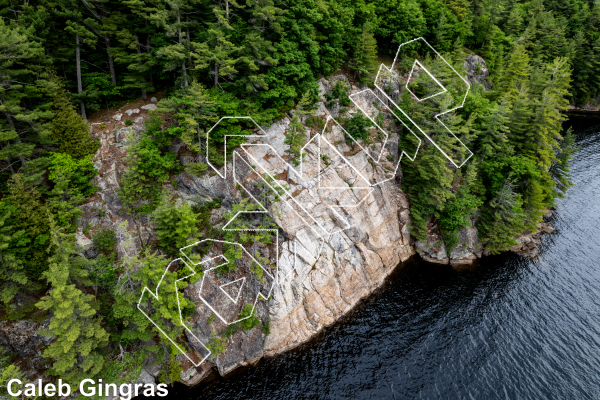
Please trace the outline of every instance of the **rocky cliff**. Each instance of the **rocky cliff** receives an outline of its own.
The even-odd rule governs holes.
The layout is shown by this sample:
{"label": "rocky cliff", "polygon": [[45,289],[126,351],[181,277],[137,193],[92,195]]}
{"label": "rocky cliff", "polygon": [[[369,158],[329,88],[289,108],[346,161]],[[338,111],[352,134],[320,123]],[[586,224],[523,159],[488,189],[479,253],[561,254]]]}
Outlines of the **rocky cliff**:
{"label": "rocky cliff", "polygon": [[[226,224],[222,214],[241,198],[240,185],[257,197],[258,168],[274,177],[277,183],[290,189],[282,208],[270,207],[268,211],[279,227],[278,241],[272,246],[252,246],[252,251],[260,250],[278,261],[279,277],[272,285],[267,299],[256,302],[256,318],[270,323],[270,333],[257,328],[247,331],[239,329],[228,338],[225,352],[196,366],[191,362],[200,360],[205,349],[195,338],[206,344],[214,333],[222,336],[228,326],[222,321],[208,322],[215,309],[207,307],[206,298],[216,298],[224,283],[253,277],[242,268],[230,277],[208,276],[186,288],[185,295],[196,304],[196,313],[189,321],[192,334],[187,334],[191,349],[187,355],[177,356],[183,368],[181,380],[192,386],[216,372],[224,375],[239,367],[256,363],[261,357],[279,354],[309,340],[325,327],[333,323],[381,285],[394,268],[417,252],[427,261],[453,265],[471,264],[484,254],[476,228],[471,226],[460,231],[460,244],[448,253],[435,224],[428,225],[428,241],[411,243],[409,204],[400,188],[401,172],[395,169],[399,156],[398,146],[400,129],[394,125],[392,116],[380,107],[388,134],[385,140],[365,148],[347,141],[342,130],[331,118],[344,111],[351,115],[360,111],[354,104],[342,111],[338,101],[322,98],[314,115],[302,117],[308,142],[301,172],[290,172],[282,156],[287,150],[284,140],[290,124],[290,117],[256,131],[264,135],[244,151],[235,167],[230,159],[220,172],[236,175],[238,182],[215,173],[193,176],[183,173],[174,177],[168,188],[179,201],[195,202],[201,200],[222,199],[221,208],[211,211],[210,224],[218,229]],[[133,256],[155,239],[149,216],[134,217],[125,213],[118,195],[120,179],[126,168],[124,161],[128,146],[136,141],[150,110],[156,108],[152,101],[124,107],[114,115],[106,116],[91,124],[93,134],[100,138],[101,146],[94,159],[99,173],[94,182],[100,188],[82,207],[84,214],[76,237],[86,257],[95,257],[90,233],[101,227],[113,228],[117,234],[118,259]],[[24,357],[39,361],[39,348],[43,345],[34,333],[38,329],[26,321],[22,328],[6,322],[0,323],[0,341]],[[476,56],[470,56],[465,62],[468,78],[488,87],[486,62]],[[322,95],[330,92],[335,82],[342,80],[351,88],[350,95],[362,92],[341,75],[319,81]],[[181,142],[170,146],[182,163],[205,161],[189,154]],[[531,252],[535,246],[535,235],[525,232],[514,251]],[[353,98],[362,110],[373,111],[372,104],[380,100],[367,93]],[[147,365],[139,379],[147,383],[158,376],[159,367]],[[124,124],[123,113],[134,121],[129,127]],[[395,87],[391,99],[399,96],[403,88]],[[232,308],[222,301],[213,307]],[[549,232],[553,228],[543,225],[540,230]],[[15,329],[21,331],[18,335],[10,335]],[[376,183],[373,190],[365,188]]]}

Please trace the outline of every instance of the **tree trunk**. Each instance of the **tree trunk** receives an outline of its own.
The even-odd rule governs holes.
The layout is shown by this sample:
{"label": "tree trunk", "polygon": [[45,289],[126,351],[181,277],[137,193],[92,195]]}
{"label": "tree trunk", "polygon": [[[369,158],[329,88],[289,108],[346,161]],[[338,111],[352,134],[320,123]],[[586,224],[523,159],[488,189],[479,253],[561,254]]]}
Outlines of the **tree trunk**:
{"label": "tree trunk", "polygon": [[[8,121],[11,128],[17,135],[16,139],[15,140],[16,144],[21,142],[13,122],[12,117],[8,112],[6,112],[4,113]],[[26,161],[22,155],[20,155],[19,158],[22,166],[26,166]],[[11,159],[9,157],[9,165],[10,163]],[[12,168],[12,164],[11,166],[11,171],[13,171],[14,172]]]}
{"label": "tree trunk", "polygon": [[[177,21],[178,29],[179,43],[182,44],[182,33],[181,24],[180,11],[178,8],[177,13]],[[188,81],[186,68],[185,59],[182,62],[182,70],[184,81],[184,86],[187,87],[188,85]]]}
{"label": "tree trunk", "polygon": [[117,84],[116,75],[114,66],[114,62],[113,58],[110,54],[110,39],[108,35],[105,35],[105,39],[107,50],[108,60],[109,64],[109,68],[111,76],[112,84],[116,86]]}
{"label": "tree trunk", "polygon": [[[80,44],[80,38],[78,33],[76,33],[76,60],[77,78],[78,92],[80,95],[83,91],[82,86],[81,67]],[[81,114],[84,120],[87,120],[85,105],[83,99],[80,99]]]}
{"label": "tree trunk", "polygon": [[[188,51],[189,51],[191,44],[190,34],[189,29],[189,17],[186,13],[186,33],[187,45]],[[193,65],[191,57],[191,53],[192,52],[188,53],[188,64],[192,70],[194,66]]]}
{"label": "tree trunk", "polygon": [[214,85],[217,86],[218,84],[218,80],[219,74],[218,76],[219,66],[217,62],[215,62]]}
{"label": "tree trunk", "polygon": [[[150,34],[147,34],[146,48],[149,60],[152,57],[150,56],[151,52],[150,39]],[[149,69],[149,82],[152,87],[154,87],[153,80],[153,76],[151,71]],[[148,22],[146,18],[145,23],[147,29],[148,26]]]}
{"label": "tree trunk", "polygon": [[[141,54],[139,38],[137,32],[135,35],[137,52],[138,56],[138,63],[140,67],[143,65],[141,58]],[[147,99],[147,94],[145,88],[142,88],[141,90],[143,99]]]}

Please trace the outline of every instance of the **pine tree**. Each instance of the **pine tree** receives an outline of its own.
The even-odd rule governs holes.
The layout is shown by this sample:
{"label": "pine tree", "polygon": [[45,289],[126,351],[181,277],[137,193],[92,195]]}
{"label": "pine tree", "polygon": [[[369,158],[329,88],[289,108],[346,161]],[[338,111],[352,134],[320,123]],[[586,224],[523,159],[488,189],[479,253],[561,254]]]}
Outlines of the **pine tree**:
{"label": "pine tree", "polygon": [[19,256],[18,251],[13,245],[23,241],[28,241],[27,235],[25,230],[21,230],[15,231],[9,224],[9,218],[12,213],[16,212],[16,207],[0,203],[0,300],[6,305],[10,304],[17,293],[22,293],[31,289],[32,283],[25,272],[23,259]]}
{"label": "pine tree", "polygon": [[215,110],[216,103],[203,85],[194,79],[185,90],[176,91],[172,96],[160,100],[157,105],[158,112],[163,113],[174,113],[174,116],[178,118],[180,126],[183,130],[181,134],[181,139],[189,149],[199,154],[199,158],[203,157],[206,153],[206,136],[204,132],[207,127],[217,121]]}
{"label": "pine tree", "polygon": [[284,20],[285,11],[275,5],[274,0],[259,0],[257,1],[247,0],[245,9],[250,15],[249,19],[251,30],[246,36],[239,53],[240,57],[239,61],[247,66],[247,71],[239,78],[239,85],[244,87],[245,91],[250,93],[269,89],[265,73],[269,67],[278,65],[278,60],[273,56],[276,50],[272,41],[267,39],[267,32],[271,31],[279,35],[283,34],[282,24]]}
{"label": "pine tree", "polygon": [[435,30],[435,42],[438,49],[445,51],[449,48],[449,44],[448,31],[449,25],[447,21],[447,17],[443,8],[439,14],[439,16]]}
{"label": "pine tree", "polygon": [[[284,142],[288,147],[287,151],[288,157],[288,163],[296,166],[300,165],[300,161],[303,156],[301,153],[302,147],[307,143],[306,132],[298,117],[299,116],[294,116],[290,123]],[[290,166],[288,166],[287,178],[287,182],[289,182]]]}
{"label": "pine tree", "polygon": [[80,103],[80,108],[82,119],[87,120],[86,110],[84,101],[87,94],[84,90],[82,79],[81,52],[83,43],[95,49],[98,38],[89,27],[90,25],[97,26],[97,21],[91,18],[85,18],[81,7],[84,5],[74,0],[58,0],[59,7],[56,11],[61,17],[66,19],[66,26],[64,30],[71,35],[71,39],[75,49],[76,79],[78,93],[77,97]]}
{"label": "pine tree", "polygon": [[507,98],[505,98],[498,104],[493,104],[489,110],[489,115],[483,118],[484,121],[479,142],[479,146],[482,156],[487,158],[499,155],[507,156],[510,151],[507,147],[509,127],[509,115],[510,111]]}
{"label": "pine tree", "polygon": [[522,233],[525,228],[524,220],[525,218],[522,208],[522,200],[520,195],[516,193],[515,186],[509,178],[504,183],[501,190],[496,193],[493,198],[483,210],[481,216],[478,227],[480,229],[482,240],[485,244],[485,248],[492,254],[497,254],[509,247],[517,244],[515,236]]}
{"label": "pine tree", "polygon": [[[28,292],[35,292],[45,287],[41,275],[48,267],[48,246],[50,226],[47,216],[48,210],[43,201],[40,191],[29,186],[23,174],[19,173],[13,175],[9,185],[9,195],[0,202],[1,213],[10,212],[9,219],[5,221],[5,225],[8,229],[5,234],[11,237],[6,253],[8,262],[15,262],[13,270],[17,270],[19,264],[23,266],[28,277],[28,285],[20,287]],[[9,271],[5,274],[9,280],[13,273]],[[11,256],[16,257],[14,261]]]}
{"label": "pine tree", "polygon": [[56,87],[48,79],[48,75],[44,69],[49,63],[40,44],[30,40],[31,30],[24,29],[18,26],[10,27],[5,24],[4,20],[0,20],[0,116],[4,117],[0,121],[0,160],[6,161],[8,169],[14,172],[13,158],[19,159],[22,167],[26,165],[26,158],[30,158],[37,144],[44,141],[49,133],[48,121],[53,115],[47,106]]}
{"label": "pine tree", "polygon": [[156,54],[160,57],[165,57],[168,61],[166,65],[167,70],[171,70],[180,69],[183,82],[182,86],[186,88],[189,84],[188,69],[190,68],[188,61],[191,44],[189,41],[189,36],[185,35],[187,24],[184,18],[185,11],[189,8],[190,4],[185,0],[174,0],[167,3],[170,9],[162,9],[154,16],[155,20],[160,20],[163,28],[168,36],[175,36],[178,41],[174,44],[170,44],[159,49]]}
{"label": "pine tree", "polygon": [[[190,274],[190,269],[183,264],[175,265],[167,272],[166,268],[170,261],[147,248],[141,256],[128,261],[135,271],[130,274],[130,282],[124,282],[124,289],[128,290],[127,286],[131,284],[132,292],[138,294],[135,298],[154,323],[158,325],[172,340],[178,342],[185,331],[181,321],[186,321],[191,315],[195,308],[192,302],[183,296],[182,290],[190,283],[194,283],[200,278],[200,274],[196,274],[187,281],[181,281],[176,284],[176,280]],[[179,354],[179,350],[175,348],[169,340],[158,329],[152,328],[156,335],[160,337],[163,345],[171,349],[171,354],[175,355]],[[154,298],[147,290],[140,299],[139,293],[145,288],[155,291],[159,283],[158,292],[158,298]],[[144,324],[142,321],[136,336],[143,335]]]}
{"label": "pine tree", "polygon": [[505,32],[509,35],[517,36],[522,32],[523,18],[521,8],[517,6],[512,8],[505,25]]}
{"label": "pine tree", "polygon": [[153,214],[156,233],[159,247],[168,254],[173,255],[178,254],[179,250],[185,246],[197,242],[202,235],[199,231],[196,225],[196,220],[198,215],[193,212],[191,206],[186,203],[180,206],[176,206],[172,201],[165,200],[163,204],[156,209]]}
{"label": "pine tree", "polygon": [[510,90],[517,90],[521,85],[529,80],[530,71],[529,70],[529,56],[523,45],[516,45],[512,52],[510,53],[506,62],[505,63],[503,72],[495,84],[494,90],[499,94],[503,94]]}
{"label": "pine tree", "polygon": [[530,105],[531,107],[531,101],[529,97],[529,88],[523,83],[518,90],[511,90],[505,96],[512,106],[509,115],[509,119],[507,123],[509,131],[509,138],[511,143],[518,146],[523,143],[525,139],[525,135],[529,128],[529,121],[531,114]]}
{"label": "pine tree", "polygon": [[559,148],[558,141],[562,139],[561,133],[564,119],[562,114],[568,107],[568,101],[570,80],[570,71],[567,60],[563,58],[558,58],[546,66],[544,83],[541,87],[543,90],[534,104],[533,128],[526,134],[525,153],[538,160],[538,164],[545,174],[555,158],[555,150]]}
{"label": "pine tree", "polygon": [[50,268],[44,275],[52,287],[48,295],[44,297],[35,305],[40,309],[52,311],[53,315],[48,329],[42,333],[47,336],[56,336],[56,340],[49,345],[42,353],[44,357],[55,360],[51,369],[51,373],[59,376],[68,382],[78,384],[82,379],[94,377],[102,368],[104,359],[98,351],[108,343],[109,335],[101,325],[101,320],[96,315],[96,310],[91,306],[95,296],[83,293],[76,285],[77,278],[85,278],[87,271],[76,268],[71,258],[75,251],[75,241],[74,236],[62,233],[51,218],[51,245],[53,249],[53,254],[49,259]]}
{"label": "pine tree", "polygon": [[362,34],[359,38],[356,44],[353,57],[349,63],[350,67],[355,71],[355,79],[357,76],[362,85],[368,82],[377,69],[377,43],[373,35],[373,30],[370,23],[366,22],[363,26]]}
{"label": "pine tree", "polygon": [[51,130],[52,134],[51,138],[58,144],[59,151],[67,154],[75,158],[81,158],[87,155],[95,153],[99,147],[98,141],[89,134],[88,127],[82,116],[78,115],[69,100],[68,93],[61,85],[54,100],[55,117],[51,120]]}
{"label": "pine tree", "polygon": [[[232,36],[234,29],[230,22],[230,5],[238,8],[242,8],[236,1],[230,0],[224,0],[225,9],[218,7],[214,7],[213,12],[217,22],[208,24],[208,41],[201,43],[192,43],[193,49],[192,57],[197,63],[196,68],[201,69],[209,69],[209,74],[213,76],[213,82],[215,87],[219,86],[220,77],[225,76],[231,78],[240,71],[235,67],[242,59],[239,55],[241,47],[234,44],[232,40]],[[248,58],[244,56],[243,60],[248,63]],[[256,69],[254,65],[249,62],[250,67]]]}
{"label": "pine tree", "polygon": [[314,96],[311,91],[306,91],[301,97],[297,104],[295,114],[301,116],[313,114],[316,110]]}
{"label": "pine tree", "polygon": [[570,160],[575,153],[579,150],[579,147],[575,145],[575,137],[572,131],[572,127],[570,127],[564,136],[562,141],[560,144],[560,149],[554,161],[549,170],[551,177],[556,183],[554,197],[563,197],[569,187],[574,185],[570,179],[571,175],[569,174]]}
{"label": "pine tree", "polygon": [[525,227],[533,232],[537,231],[537,223],[541,221],[543,215],[542,211],[548,204],[546,200],[543,188],[536,179],[529,180],[527,189],[524,198],[523,210],[525,214]]}

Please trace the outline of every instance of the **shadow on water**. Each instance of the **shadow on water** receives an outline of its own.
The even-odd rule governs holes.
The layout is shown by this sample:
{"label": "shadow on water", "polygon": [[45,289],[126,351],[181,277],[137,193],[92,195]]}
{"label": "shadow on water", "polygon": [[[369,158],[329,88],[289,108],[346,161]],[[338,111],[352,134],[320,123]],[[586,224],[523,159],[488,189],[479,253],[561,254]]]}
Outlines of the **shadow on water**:
{"label": "shadow on water", "polygon": [[427,263],[415,257],[394,271],[381,289],[332,326],[323,331],[312,341],[277,357],[263,360],[255,367],[246,368],[228,378],[219,378],[207,385],[190,388],[180,385],[170,388],[169,398],[197,400],[206,399],[407,399],[411,398],[440,399],[600,399],[600,118],[573,118],[572,123],[582,150],[573,159],[572,175],[577,185],[558,204],[558,210],[552,221],[557,231],[542,239],[540,256],[532,260],[510,253],[484,258],[477,267],[463,270]]}

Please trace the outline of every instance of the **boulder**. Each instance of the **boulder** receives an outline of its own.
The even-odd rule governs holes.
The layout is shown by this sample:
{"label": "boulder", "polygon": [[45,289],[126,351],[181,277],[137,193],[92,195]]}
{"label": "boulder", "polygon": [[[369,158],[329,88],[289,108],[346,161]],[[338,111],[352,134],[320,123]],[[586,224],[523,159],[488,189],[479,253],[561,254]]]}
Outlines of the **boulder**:
{"label": "boulder", "polygon": [[471,54],[466,57],[463,66],[466,70],[468,80],[471,84],[478,83],[482,84],[486,90],[490,90],[492,87],[492,83],[487,80],[489,76],[489,72],[485,60],[481,57],[475,54]]}

